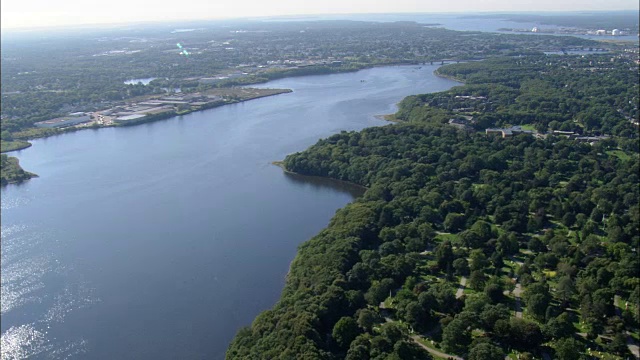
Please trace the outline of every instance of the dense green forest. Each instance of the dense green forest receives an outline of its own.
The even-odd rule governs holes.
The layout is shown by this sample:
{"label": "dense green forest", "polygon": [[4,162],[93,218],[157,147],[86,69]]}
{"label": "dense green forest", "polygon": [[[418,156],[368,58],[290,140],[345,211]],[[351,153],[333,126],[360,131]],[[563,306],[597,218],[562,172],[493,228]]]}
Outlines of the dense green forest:
{"label": "dense green forest", "polygon": [[[532,125],[541,132],[552,130],[572,131],[580,134],[601,135],[614,135],[627,139],[636,139],[638,126],[631,124],[631,119],[638,119],[639,88],[637,66],[628,61],[607,55],[582,57],[578,56],[543,56],[534,56],[490,59],[485,61],[451,65],[438,69],[439,74],[456,78],[467,85],[444,93],[410,96],[403,101],[396,117],[401,120],[438,120],[444,122],[460,113],[459,109],[474,116],[476,129],[481,130],[491,126]],[[637,140],[623,142],[623,146],[637,149]],[[473,95],[476,99],[460,98]]]}
{"label": "dense green forest", "polygon": [[[350,181],[369,187],[364,196],[337,212],[327,228],[300,246],[278,303],[237,333],[227,352],[227,359],[425,359],[458,355],[468,359],[504,359],[506,353],[526,358],[582,359],[586,356],[624,358],[632,356],[626,342],[637,343],[640,302],[640,264],[637,253],[640,240],[638,129],[624,116],[637,113],[637,100],[627,107],[637,90],[638,69],[629,62],[619,66],[612,62],[603,77],[590,70],[576,70],[575,64],[603,61],[597,58],[531,56],[446,66],[439,73],[466,80],[468,84],[446,92],[409,97],[400,105],[397,124],[338,134],[325,139],[303,152],[290,155],[283,161],[287,170]],[[444,124],[459,106],[477,119],[474,130],[520,123],[546,132],[548,127],[612,135],[590,144],[564,136],[524,134],[506,138]],[[474,102],[461,106],[454,96],[473,96],[459,100]]]}
{"label": "dense green forest", "polygon": [[14,157],[10,157],[4,154],[0,154],[0,185],[4,186],[10,183],[15,183],[30,179],[36,175],[25,171],[19,166],[18,159]]}

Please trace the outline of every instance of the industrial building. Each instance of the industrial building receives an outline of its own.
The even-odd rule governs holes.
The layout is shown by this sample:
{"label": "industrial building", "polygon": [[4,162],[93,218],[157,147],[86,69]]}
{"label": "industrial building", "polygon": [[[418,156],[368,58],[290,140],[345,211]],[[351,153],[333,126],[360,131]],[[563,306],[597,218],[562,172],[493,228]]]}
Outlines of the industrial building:
{"label": "industrial building", "polygon": [[83,123],[91,121],[90,116],[83,113],[75,113],[65,117],[56,118],[44,121],[38,122],[34,124],[36,127],[45,128],[60,128],[72,126]]}
{"label": "industrial building", "polygon": [[133,123],[138,121],[141,119],[146,117],[146,115],[142,114],[130,114],[132,115],[120,116],[114,119],[114,122],[117,123],[123,124],[124,123]]}

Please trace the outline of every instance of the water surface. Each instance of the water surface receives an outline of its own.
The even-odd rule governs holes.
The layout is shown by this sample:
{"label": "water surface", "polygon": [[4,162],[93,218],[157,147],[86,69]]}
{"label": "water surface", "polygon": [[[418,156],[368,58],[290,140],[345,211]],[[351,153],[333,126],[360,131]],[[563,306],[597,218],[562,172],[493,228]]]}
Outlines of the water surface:
{"label": "water surface", "polygon": [[33,141],[33,147],[15,153],[24,168],[41,176],[22,184],[2,188],[1,338],[3,359],[222,359],[229,342],[240,327],[249,325],[256,315],[276,303],[297,246],[324,228],[336,210],[351,201],[360,189],[287,175],[270,163],[311,145],[319,139],[344,130],[354,130],[387,124],[373,115],[395,112],[395,104],[407,95],[448,89],[458,83],[432,75],[435,66],[405,66],[370,69],[352,73],[283,79],[260,85],[264,87],[294,89],[292,93],[254,100],[133,127],[87,130]]}

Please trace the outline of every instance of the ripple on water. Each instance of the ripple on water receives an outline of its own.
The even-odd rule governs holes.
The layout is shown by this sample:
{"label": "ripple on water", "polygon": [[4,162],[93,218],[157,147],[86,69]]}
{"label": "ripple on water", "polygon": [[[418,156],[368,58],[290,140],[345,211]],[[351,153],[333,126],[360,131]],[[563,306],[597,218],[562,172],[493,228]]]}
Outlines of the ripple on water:
{"label": "ripple on water", "polygon": [[11,310],[29,303],[38,303],[43,300],[36,293],[45,287],[43,277],[48,273],[52,272],[54,263],[49,255],[43,254],[41,250],[45,234],[34,232],[29,232],[27,227],[22,225],[1,226],[2,246],[2,276],[0,280],[0,314],[4,315]]}
{"label": "ripple on water", "polygon": [[3,333],[0,338],[2,360],[13,360],[26,359],[37,355],[47,351],[51,350],[52,346],[48,341],[45,333],[36,330],[34,326],[30,324],[28,324],[10,328]]}
{"label": "ripple on water", "polygon": [[51,306],[43,317],[42,321],[49,325],[55,323],[63,322],[67,314],[73,311],[88,307],[99,302],[99,300],[95,295],[95,289],[88,286],[88,283],[84,282],[77,282],[79,283],[70,284],[65,287],[62,292],[55,295],[53,305]]}
{"label": "ripple on water", "polygon": [[0,210],[4,211],[7,210],[19,207],[29,203],[30,199],[27,197],[22,196],[18,197],[1,196],[3,197],[0,200]]}
{"label": "ripple on water", "polygon": [[[39,358],[62,359],[81,358],[87,349],[87,340],[81,338],[70,341],[64,341],[51,337],[49,330],[62,323],[67,315],[72,312],[99,302],[94,289],[73,266],[61,264],[54,256],[61,244],[55,244],[53,249],[48,239],[52,238],[51,234],[37,230],[33,227],[21,225],[1,226],[2,262],[2,277],[0,277],[0,315],[19,309],[29,312],[30,307],[36,304],[45,305],[47,310],[35,321],[24,324],[9,324],[10,327],[1,334],[1,359],[16,359]],[[59,279],[60,283],[52,282],[52,279]],[[49,289],[46,293],[42,291],[45,287]]]}
{"label": "ripple on water", "polygon": [[54,345],[52,341],[47,338],[47,331],[42,332],[36,329],[33,324],[29,324],[16,327],[11,327],[1,335],[0,340],[1,360],[21,360],[31,358],[42,355],[46,358],[63,360],[75,358],[87,352],[87,347],[88,343],[85,339],[81,339],[74,341],[69,341]]}

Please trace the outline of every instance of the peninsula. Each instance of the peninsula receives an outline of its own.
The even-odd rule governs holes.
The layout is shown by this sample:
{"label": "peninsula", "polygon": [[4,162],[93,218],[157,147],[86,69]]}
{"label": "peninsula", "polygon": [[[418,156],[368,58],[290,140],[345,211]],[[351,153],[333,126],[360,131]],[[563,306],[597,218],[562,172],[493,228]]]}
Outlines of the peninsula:
{"label": "peninsula", "polygon": [[289,155],[283,162],[286,171],[349,181],[368,187],[364,195],[337,212],[327,228],[301,246],[291,266],[280,301],[239,332],[227,351],[227,359],[286,359],[300,357],[319,359],[422,359],[439,358],[502,359],[508,357],[574,359],[581,354],[601,358],[637,358],[640,314],[640,265],[637,254],[640,241],[638,114],[638,69],[634,60],[611,55],[573,56],[530,55],[443,66],[438,72],[466,83],[449,91],[408,97],[400,103],[395,124],[333,135],[304,151]]}

